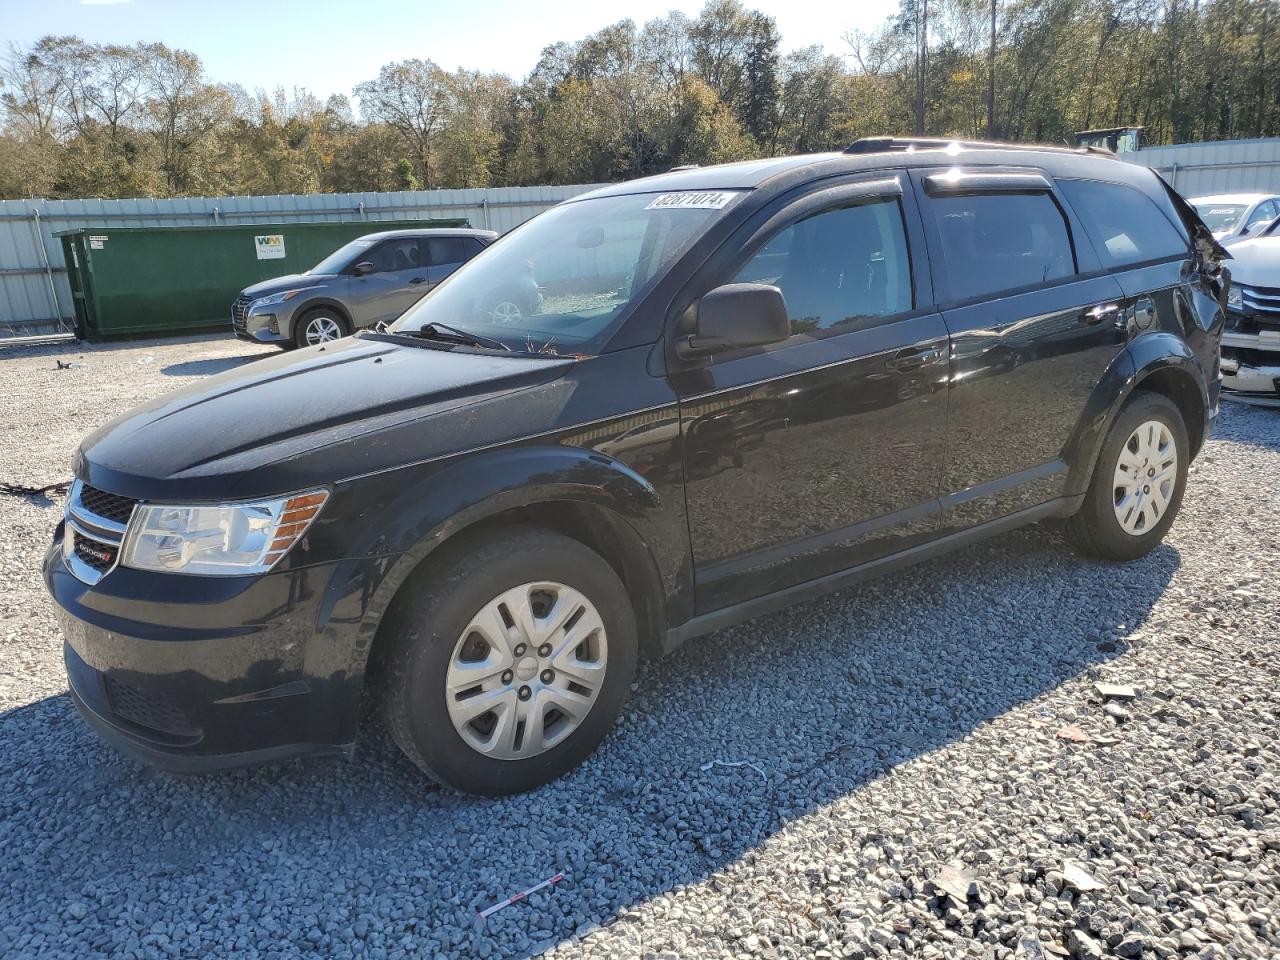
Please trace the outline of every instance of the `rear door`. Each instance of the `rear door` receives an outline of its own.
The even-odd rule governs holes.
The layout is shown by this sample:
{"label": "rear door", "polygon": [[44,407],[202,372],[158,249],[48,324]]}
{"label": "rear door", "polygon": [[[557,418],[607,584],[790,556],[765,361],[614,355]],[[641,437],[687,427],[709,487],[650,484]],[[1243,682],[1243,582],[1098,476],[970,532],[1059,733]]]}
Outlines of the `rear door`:
{"label": "rear door", "polygon": [[937,522],[945,418],[946,328],[931,304],[919,219],[900,174],[827,188],[780,207],[767,222],[727,241],[744,252],[698,286],[697,296],[724,282],[770,283],[783,291],[793,335],[778,345],[715,356],[711,362],[673,371],[672,382],[680,396],[687,502],[699,612],[707,612],[771,593],[905,549],[931,537]]}
{"label": "rear door", "polygon": [[446,278],[467,260],[480,251],[479,241],[471,237],[449,236],[433,236],[423,239],[427,249],[428,279],[426,286],[433,287]]}
{"label": "rear door", "polygon": [[913,173],[925,221],[936,289],[951,342],[948,436],[943,493],[943,530],[948,532],[1007,516],[1063,495],[1067,473],[1066,447],[1100,378],[1125,345],[1121,289],[1114,277],[1106,275],[1075,217],[1044,173],[1025,169],[954,169]]}
{"label": "rear door", "polygon": [[1194,259],[1190,238],[1172,206],[1157,203],[1150,195],[1130,184],[1109,181],[1062,178],[1056,183],[1082,222],[1105,269],[1113,274],[1124,292],[1123,310],[1130,339],[1163,330],[1180,336],[1197,352],[1211,392],[1216,391],[1216,341],[1201,324],[1206,312],[1193,307],[1196,298],[1206,295],[1200,288],[1203,278],[1198,270],[1193,269]]}

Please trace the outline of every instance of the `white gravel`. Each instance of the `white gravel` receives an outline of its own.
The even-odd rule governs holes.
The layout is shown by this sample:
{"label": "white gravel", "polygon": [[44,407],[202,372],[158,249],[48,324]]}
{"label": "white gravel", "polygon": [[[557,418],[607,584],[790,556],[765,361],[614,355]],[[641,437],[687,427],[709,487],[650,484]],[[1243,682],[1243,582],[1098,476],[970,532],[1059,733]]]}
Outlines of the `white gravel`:
{"label": "white gravel", "polygon": [[[551,957],[1280,957],[1280,786],[1277,570],[1280,566],[1280,413],[1225,405],[1216,435],[1194,467],[1182,513],[1167,543],[1142,562],[1119,567],[1077,559],[1052,529],[1036,528],[695,642],[671,658],[644,666],[622,725],[582,769],[534,794],[494,801],[460,797],[431,788],[375,729],[352,761],[298,763],[200,778],[176,778],[141,767],[106,748],[77,718],[66,694],[58,634],[37,571],[62,501],[1,496],[0,689],[0,957],[184,956]],[[65,478],[76,441],[115,412],[185,381],[267,353],[229,339],[0,351],[0,481],[40,485]],[[567,880],[476,925],[474,911],[560,871]],[[971,873],[977,894],[958,904],[933,885],[948,860]],[[1135,685],[1136,699],[1103,703],[1094,682]],[[1073,862],[1101,886],[1082,893],[1063,879]],[[1091,738],[1078,745],[1055,735],[1069,724]],[[55,371],[55,357],[84,366]]]}

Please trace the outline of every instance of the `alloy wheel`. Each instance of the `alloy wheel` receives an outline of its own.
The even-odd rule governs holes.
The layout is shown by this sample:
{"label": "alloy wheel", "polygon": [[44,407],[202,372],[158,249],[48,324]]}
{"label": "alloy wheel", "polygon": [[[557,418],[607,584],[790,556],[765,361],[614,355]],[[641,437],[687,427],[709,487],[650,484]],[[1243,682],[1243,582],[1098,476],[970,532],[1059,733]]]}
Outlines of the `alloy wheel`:
{"label": "alloy wheel", "polygon": [[602,687],[607,666],[607,639],[603,621],[593,604],[579,591],[558,582],[533,582],[509,589],[487,603],[468,624],[455,644],[445,679],[446,708],[456,731],[472,749],[494,759],[521,760],[541,754],[567,739],[591,711]]}
{"label": "alloy wheel", "polygon": [[311,319],[307,324],[304,333],[305,338],[308,345],[315,345],[329,342],[338,339],[342,336],[342,329],[335,319],[325,316],[319,316]]}
{"label": "alloy wheel", "polygon": [[1113,477],[1113,502],[1116,517],[1123,531],[1133,536],[1141,536],[1151,530],[1164,517],[1174,493],[1178,474],[1178,456],[1176,444],[1167,425],[1157,420],[1149,420],[1139,425],[1122,446]]}

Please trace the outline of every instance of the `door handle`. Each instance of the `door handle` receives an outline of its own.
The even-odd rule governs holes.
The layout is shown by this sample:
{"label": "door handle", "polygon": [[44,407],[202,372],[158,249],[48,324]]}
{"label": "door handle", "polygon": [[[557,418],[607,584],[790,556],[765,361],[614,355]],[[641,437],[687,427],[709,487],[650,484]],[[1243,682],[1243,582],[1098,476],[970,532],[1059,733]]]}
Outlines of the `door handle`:
{"label": "door handle", "polygon": [[427,277],[421,276],[412,278],[409,282],[414,285],[423,283],[427,281]]}
{"label": "door handle", "polygon": [[890,368],[900,371],[910,371],[940,361],[943,353],[936,347],[921,348],[913,347],[898,351],[887,363]]}
{"label": "door handle", "polygon": [[1101,304],[1093,307],[1085,311],[1080,315],[1079,320],[1082,324],[1092,326],[1101,323],[1102,321],[1119,313],[1120,309],[1119,305],[1115,304]]}

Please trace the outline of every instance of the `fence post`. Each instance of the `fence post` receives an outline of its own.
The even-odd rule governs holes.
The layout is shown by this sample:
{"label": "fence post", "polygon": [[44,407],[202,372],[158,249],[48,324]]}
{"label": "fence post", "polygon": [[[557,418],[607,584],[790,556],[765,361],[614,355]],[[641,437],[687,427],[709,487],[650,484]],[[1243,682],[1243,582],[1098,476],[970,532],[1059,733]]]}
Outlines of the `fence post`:
{"label": "fence post", "polygon": [[33,207],[32,212],[32,220],[35,233],[35,239],[43,264],[53,304],[55,319],[60,327],[63,323],[63,318],[54,280],[50,260],[44,243],[39,211]]}

